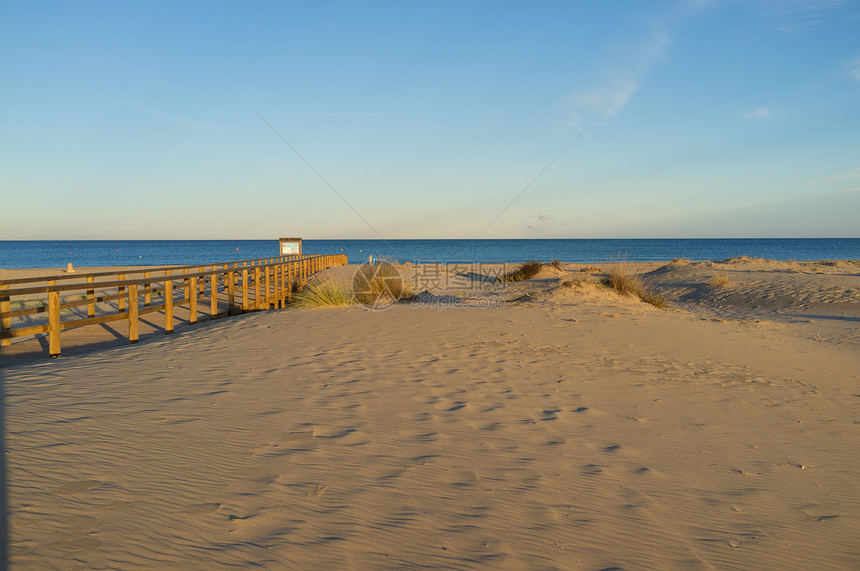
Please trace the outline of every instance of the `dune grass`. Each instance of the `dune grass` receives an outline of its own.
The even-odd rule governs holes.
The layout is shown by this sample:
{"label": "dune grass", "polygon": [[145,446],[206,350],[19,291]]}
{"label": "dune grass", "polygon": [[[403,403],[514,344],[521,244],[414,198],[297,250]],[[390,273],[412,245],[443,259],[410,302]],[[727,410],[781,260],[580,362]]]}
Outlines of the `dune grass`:
{"label": "dune grass", "polygon": [[623,295],[628,294],[632,295],[647,303],[661,309],[665,308],[667,304],[666,298],[657,292],[646,288],[642,283],[640,278],[637,274],[622,268],[615,268],[607,273],[606,278],[601,282],[606,286]]}
{"label": "dune grass", "polygon": [[553,259],[548,265],[556,269],[564,271],[563,270],[565,269],[562,267],[562,263],[561,261],[557,259]]}
{"label": "dune grass", "polygon": [[294,298],[293,303],[294,307],[305,308],[328,307],[351,305],[355,302],[355,298],[347,287],[335,283],[330,281],[323,281],[306,287]]}
{"label": "dune grass", "polygon": [[532,278],[538,274],[543,265],[543,263],[533,260],[522,263],[517,269],[516,269],[497,278],[497,281],[502,282],[513,282],[527,280]]}
{"label": "dune grass", "polygon": [[727,273],[723,273],[713,277],[708,284],[712,288],[719,288],[730,284],[734,282]]}

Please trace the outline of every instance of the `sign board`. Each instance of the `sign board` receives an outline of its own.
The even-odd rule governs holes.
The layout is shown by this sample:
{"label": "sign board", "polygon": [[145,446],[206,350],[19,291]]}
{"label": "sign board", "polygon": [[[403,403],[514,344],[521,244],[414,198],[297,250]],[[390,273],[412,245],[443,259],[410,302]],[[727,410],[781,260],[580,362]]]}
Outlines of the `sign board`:
{"label": "sign board", "polygon": [[302,238],[279,238],[280,248],[280,255],[302,255]]}

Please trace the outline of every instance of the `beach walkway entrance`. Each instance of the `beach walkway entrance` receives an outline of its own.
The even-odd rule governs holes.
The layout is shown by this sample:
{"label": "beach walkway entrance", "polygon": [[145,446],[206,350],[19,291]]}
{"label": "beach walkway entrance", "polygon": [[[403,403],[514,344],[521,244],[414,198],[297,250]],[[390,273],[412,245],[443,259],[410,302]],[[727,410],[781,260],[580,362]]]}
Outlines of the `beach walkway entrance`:
{"label": "beach walkway entrance", "polygon": [[347,256],[340,255],[285,255],[280,257],[191,266],[138,267],[116,268],[103,271],[77,272],[37,277],[33,276],[0,280],[0,358],[46,356],[54,357],[91,348],[95,345],[138,342],[141,338],[158,333],[169,334],[177,328],[223,317],[286,307],[295,292],[300,291],[312,274],[330,267],[347,265]]}

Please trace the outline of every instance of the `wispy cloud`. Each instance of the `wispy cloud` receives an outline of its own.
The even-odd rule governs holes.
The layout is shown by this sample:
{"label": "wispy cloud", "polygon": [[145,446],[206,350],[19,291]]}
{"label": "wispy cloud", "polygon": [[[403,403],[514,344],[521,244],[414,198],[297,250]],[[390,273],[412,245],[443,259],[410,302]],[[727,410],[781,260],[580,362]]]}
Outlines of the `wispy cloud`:
{"label": "wispy cloud", "polygon": [[849,63],[849,73],[855,80],[860,81],[860,57],[857,58]]}
{"label": "wispy cloud", "polygon": [[551,224],[555,217],[554,215],[538,214],[538,215],[530,217],[536,220],[526,223],[526,228],[530,230],[539,230]]}
{"label": "wispy cloud", "polygon": [[660,14],[655,14],[649,22],[643,23],[643,38],[634,42],[628,51],[631,55],[627,60],[616,62],[605,71],[602,78],[594,85],[571,95],[567,100],[574,123],[578,123],[582,115],[600,113],[610,118],[620,112],[638,90],[642,79],[649,70],[661,60],[670,44],[674,31],[688,14],[700,11],[715,4],[714,0],[681,0],[674,5],[672,9]]}
{"label": "wispy cloud", "polygon": [[845,4],[844,0],[758,0],[758,4],[764,16],[772,21],[779,31],[786,33],[802,33],[817,29],[827,22],[834,15],[834,11],[840,8]]}
{"label": "wispy cloud", "polygon": [[748,111],[742,113],[742,117],[749,119],[765,119],[771,115],[771,109],[767,107],[762,106],[758,106]]}

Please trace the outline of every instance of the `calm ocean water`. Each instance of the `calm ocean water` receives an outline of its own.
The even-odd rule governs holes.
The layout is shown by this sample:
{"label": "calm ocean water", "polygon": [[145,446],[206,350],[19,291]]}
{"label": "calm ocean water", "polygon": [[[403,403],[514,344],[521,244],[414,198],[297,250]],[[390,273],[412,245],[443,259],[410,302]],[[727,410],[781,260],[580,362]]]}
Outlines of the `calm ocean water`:
{"label": "calm ocean water", "polygon": [[[741,255],[781,260],[860,259],[860,238],[849,239],[612,239],[448,240],[306,240],[303,244],[304,254],[322,254],[345,253],[352,264],[367,261],[369,255],[413,262],[519,262],[532,259],[547,261],[555,259],[567,262],[598,263],[625,258],[629,261],[667,261],[678,257],[696,261],[724,259]],[[278,254],[278,240],[175,240],[155,241],[106,240],[102,241],[0,241],[0,268],[66,267],[69,262],[76,266],[158,265],[187,265],[273,257]]]}

